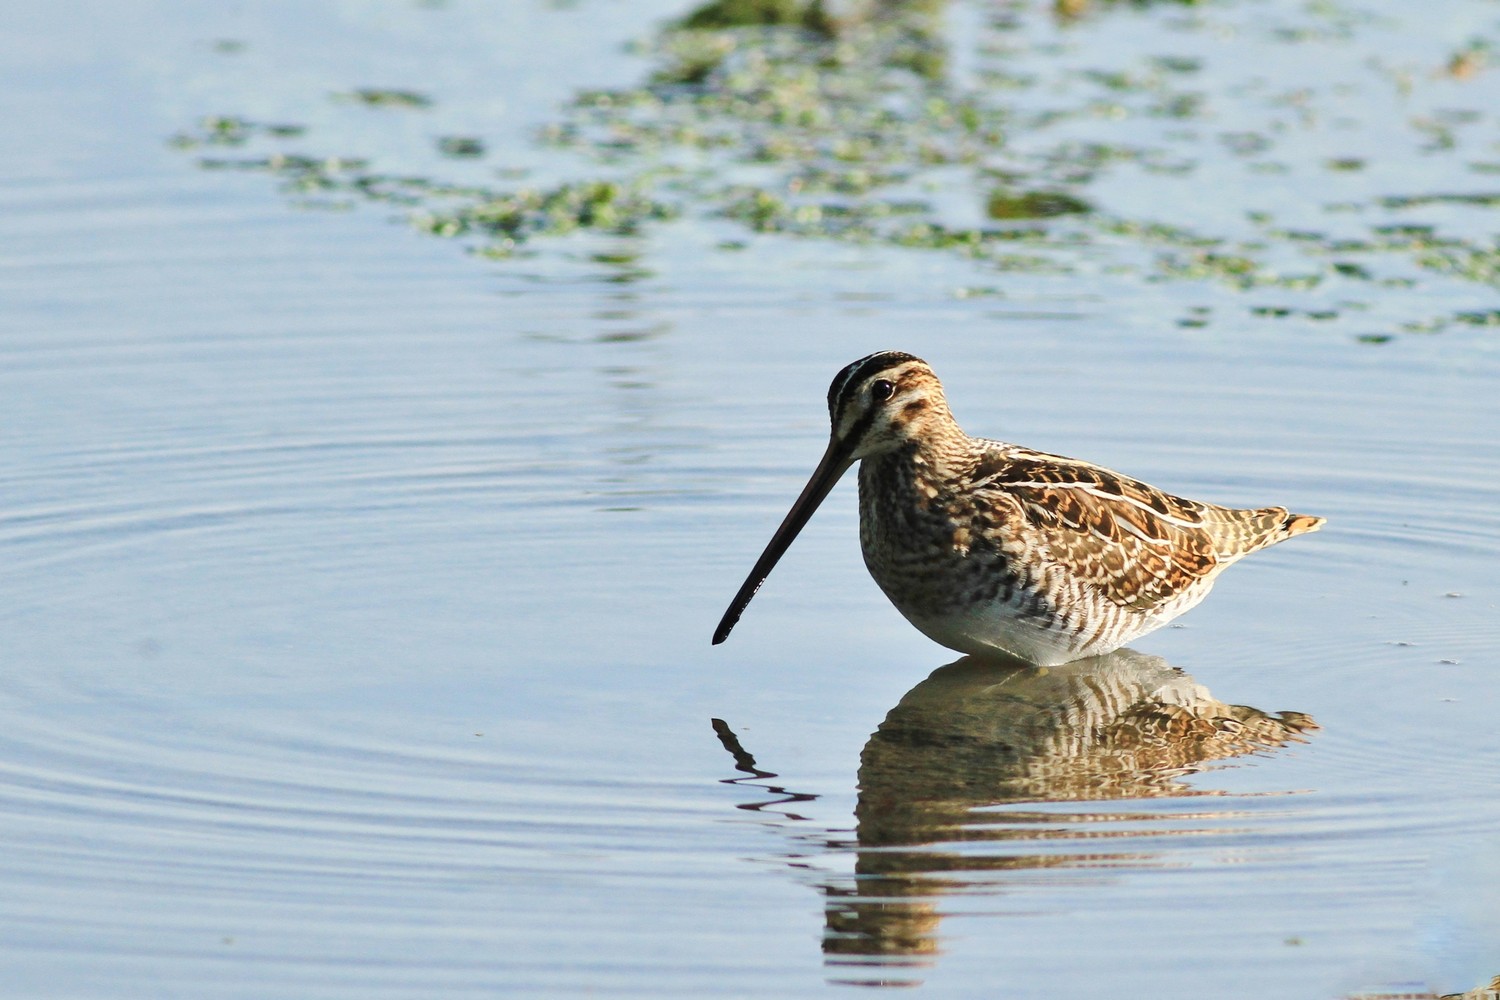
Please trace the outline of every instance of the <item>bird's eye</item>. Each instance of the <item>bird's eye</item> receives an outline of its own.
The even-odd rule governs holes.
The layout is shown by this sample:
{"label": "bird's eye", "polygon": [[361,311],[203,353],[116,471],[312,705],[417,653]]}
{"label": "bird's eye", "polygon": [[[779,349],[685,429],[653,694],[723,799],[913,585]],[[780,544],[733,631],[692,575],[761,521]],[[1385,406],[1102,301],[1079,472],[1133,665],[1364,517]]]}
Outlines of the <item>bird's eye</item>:
{"label": "bird's eye", "polygon": [[878,403],[884,402],[890,399],[894,393],[895,389],[895,385],[890,381],[881,379],[872,383],[871,388],[871,396],[874,401]]}

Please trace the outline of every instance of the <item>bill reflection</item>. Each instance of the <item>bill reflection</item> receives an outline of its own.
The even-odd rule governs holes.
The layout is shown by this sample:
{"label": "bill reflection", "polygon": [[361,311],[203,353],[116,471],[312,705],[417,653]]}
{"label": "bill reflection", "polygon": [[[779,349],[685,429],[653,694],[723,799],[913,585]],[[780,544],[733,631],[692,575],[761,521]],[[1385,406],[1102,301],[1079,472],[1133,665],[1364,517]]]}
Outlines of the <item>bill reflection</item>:
{"label": "bill reflection", "polygon": [[[826,897],[823,949],[832,980],[863,985],[916,985],[938,954],[945,896],[1001,892],[1008,882],[1042,869],[1149,864],[1154,853],[1142,836],[1183,818],[1179,812],[1160,812],[1144,803],[1133,809],[1090,810],[1045,808],[1049,804],[1141,800],[1218,794],[1183,780],[1212,761],[1277,750],[1318,727],[1300,712],[1269,712],[1217,700],[1202,684],[1160,658],[1123,649],[1109,655],[1045,669],[966,658],[939,669],[903,696],[865,745],[859,770],[852,875],[831,873],[817,884]],[[739,747],[740,782],[787,796],[782,802],[808,798],[762,782],[776,775],[764,771]],[[719,721],[720,736],[729,748],[733,733]],[[804,845],[809,839],[801,829],[795,839]]]}

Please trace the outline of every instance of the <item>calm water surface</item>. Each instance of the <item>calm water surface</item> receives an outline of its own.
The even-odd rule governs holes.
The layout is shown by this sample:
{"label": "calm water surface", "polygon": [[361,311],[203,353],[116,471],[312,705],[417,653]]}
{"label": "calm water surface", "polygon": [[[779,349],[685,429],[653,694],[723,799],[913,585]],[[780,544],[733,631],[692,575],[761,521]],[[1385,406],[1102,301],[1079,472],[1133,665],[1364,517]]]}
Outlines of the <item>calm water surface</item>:
{"label": "calm water surface", "polygon": [[[1431,275],[1411,283],[1311,293],[1345,302],[1336,321],[1274,313],[1294,293],[1149,279],[1107,255],[1073,273],[1006,273],[951,255],[764,235],[694,214],[633,237],[565,237],[512,260],[490,262],[392,223],[397,206],[297,210],[263,173],[203,170],[165,139],[208,113],[308,123],[320,140],[410,171],[544,168],[555,156],[530,138],[579,87],[634,85],[650,68],[622,47],[684,4],[570,4],[150,4],[22,14],[0,41],[0,449],[0,616],[0,975],[6,996],[813,996],[897,983],[942,996],[1342,997],[1359,992],[1470,990],[1500,973],[1500,580],[1500,354],[1492,325],[1405,332],[1405,318],[1496,307],[1496,286]],[[722,648],[707,643],[720,612],[823,448],[826,382],[847,360],[889,346],[929,358],[967,430],[1095,460],[1188,495],[1237,504],[1280,503],[1330,519],[1325,529],[1237,566],[1183,623],[1104,660],[1036,673],[952,660],[888,607],[860,565],[852,484],[838,488]],[[1420,25],[1386,25],[1417,106],[1482,108],[1450,158],[1382,145],[1380,129],[1353,130],[1371,170],[1305,184],[1295,171],[1328,155],[1317,127],[1288,138],[1292,182],[1205,157],[1204,176],[1112,175],[1092,195],[1170,221],[1189,191],[1200,221],[1260,199],[1315,213],[1332,190],[1493,192],[1498,70],[1459,86],[1430,72],[1473,37],[1500,37],[1500,9],[1452,1]],[[1045,29],[1074,52],[1159,44],[1161,12]],[[328,95],[370,85],[432,94],[428,112],[352,107]],[[1440,204],[1422,219],[1494,238],[1495,207]],[[431,144],[446,134],[485,135],[489,160],[446,166]],[[1288,51],[1278,73],[1316,75],[1316,49]],[[1245,3],[1225,17],[1289,16],[1281,5]],[[1357,67],[1370,53],[1340,40],[1327,57]],[[1356,90],[1350,115],[1387,119]],[[959,4],[955,31],[984,15]]]}

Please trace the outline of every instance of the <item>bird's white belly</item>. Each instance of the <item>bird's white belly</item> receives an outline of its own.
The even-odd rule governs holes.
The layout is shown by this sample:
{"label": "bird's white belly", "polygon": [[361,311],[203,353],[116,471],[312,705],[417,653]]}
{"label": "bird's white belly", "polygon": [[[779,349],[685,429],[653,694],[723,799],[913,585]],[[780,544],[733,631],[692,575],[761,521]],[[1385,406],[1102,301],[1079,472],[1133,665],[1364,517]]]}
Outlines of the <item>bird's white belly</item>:
{"label": "bird's white belly", "polygon": [[1082,658],[1110,653],[1127,642],[1161,627],[1202,600],[1209,588],[1205,587],[1149,614],[1129,613],[1117,608],[1103,629],[1069,620],[1066,614],[1045,618],[1025,614],[1017,604],[995,601],[955,607],[936,613],[898,607],[906,618],[929,638],[948,648],[975,655],[1002,655],[1020,659],[1038,666],[1052,666]]}
{"label": "bird's white belly", "polygon": [[1071,632],[1048,627],[1034,619],[1024,618],[1011,606],[995,602],[933,614],[924,614],[900,609],[910,622],[933,641],[959,652],[984,656],[1003,655],[1040,666],[1056,665],[1107,650],[1079,649]]}

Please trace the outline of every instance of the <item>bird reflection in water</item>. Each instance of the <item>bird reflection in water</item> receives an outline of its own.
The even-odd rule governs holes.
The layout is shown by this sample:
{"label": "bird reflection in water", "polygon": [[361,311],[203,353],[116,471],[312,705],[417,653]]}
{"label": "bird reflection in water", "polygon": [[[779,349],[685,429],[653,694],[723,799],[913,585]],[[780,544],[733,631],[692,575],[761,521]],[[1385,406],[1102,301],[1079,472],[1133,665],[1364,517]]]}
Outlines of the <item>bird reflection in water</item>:
{"label": "bird reflection in water", "polygon": [[[1124,650],[1047,669],[967,657],[937,670],[903,697],[868,740],[861,756],[856,814],[854,878],[832,876],[820,883],[826,904],[825,959],[840,982],[870,985],[916,985],[939,951],[940,898],[947,894],[996,888],[995,872],[1145,862],[1151,852],[1109,851],[1108,838],[1141,837],[1140,822],[1185,819],[1180,812],[1127,814],[1016,809],[1015,805],[1213,795],[1182,780],[1210,761],[1275,750],[1318,728],[1309,716],[1296,712],[1270,713],[1217,700],[1189,675],[1157,657]],[[776,795],[742,806],[800,819],[784,807],[814,798],[773,784],[721,720],[714,727],[745,777],[730,779]],[[1060,851],[1043,843],[1087,838],[1088,852]]]}

